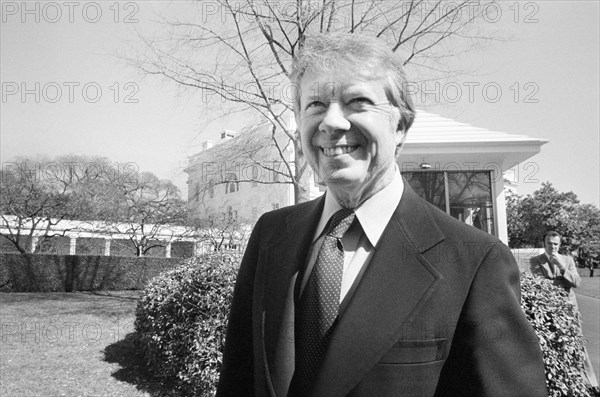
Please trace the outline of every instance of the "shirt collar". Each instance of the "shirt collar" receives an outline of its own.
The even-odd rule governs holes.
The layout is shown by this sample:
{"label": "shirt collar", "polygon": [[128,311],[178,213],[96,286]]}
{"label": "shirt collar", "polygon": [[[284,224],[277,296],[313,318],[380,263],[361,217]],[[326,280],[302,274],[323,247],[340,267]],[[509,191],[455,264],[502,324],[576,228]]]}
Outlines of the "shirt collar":
{"label": "shirt collar", "polygon": [[[396,164],[394,179],[383,189],[368,199],[357,208],[354,209],[356,215],[364,232],[372,246],[376,246],[385,228],[389,222],[400,201],[404,187],[402,177]],[[324,206],[322,214],[314,236],[314,241],[321,235],[328,221],[334,213],[343,208],[335,199],[333,194],[326,194]]]}

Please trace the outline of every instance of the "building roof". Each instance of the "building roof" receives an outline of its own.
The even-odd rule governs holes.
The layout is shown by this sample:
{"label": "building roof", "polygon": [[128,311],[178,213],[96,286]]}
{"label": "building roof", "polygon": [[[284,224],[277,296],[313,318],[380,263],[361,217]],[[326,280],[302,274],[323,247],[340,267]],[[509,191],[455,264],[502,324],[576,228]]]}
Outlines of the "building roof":
{"label": "building roof", "polygon": [[481,143],[502,142],[543,144],[549,141],[523,135],[511,134],[503,132],[493,131],[456,121],[439,115],[418,110],[415,120],[409,132],[406,143],[408,144],[415,145],[426,143],[433,143],[448,144],[474,142]]}
{"label": "building roof", "polygon": [[439,162],[440,163],[456,162],[457,159],[462,159],[470,164],[475,163],[487,164],[494,163],[504,171],[540,152],[541,146],[549,141],[524,135],[489,130],[463,123],[418,109],[415,120],[408,134],[399,158],[399,163]]}

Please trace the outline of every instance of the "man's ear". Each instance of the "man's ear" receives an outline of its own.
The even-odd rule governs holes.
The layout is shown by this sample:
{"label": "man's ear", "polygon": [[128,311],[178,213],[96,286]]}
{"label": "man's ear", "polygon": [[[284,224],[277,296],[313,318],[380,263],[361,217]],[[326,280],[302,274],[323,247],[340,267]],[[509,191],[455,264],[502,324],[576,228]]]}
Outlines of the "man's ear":
{"label": "man's ear", "polygon": [[396,131],[396,146],[399,147],[403,144],[406,139],[407,135],[407,132],[404,124],[402,119],[401,117],[398,123]]}

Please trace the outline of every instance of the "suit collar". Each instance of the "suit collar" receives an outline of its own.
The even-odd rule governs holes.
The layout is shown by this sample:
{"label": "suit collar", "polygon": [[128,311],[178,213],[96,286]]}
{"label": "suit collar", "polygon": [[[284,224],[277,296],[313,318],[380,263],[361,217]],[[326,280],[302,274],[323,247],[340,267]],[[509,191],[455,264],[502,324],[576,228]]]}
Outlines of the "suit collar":
{"label": "suit collar", "polygon": [[[367,238],[372,246],[376,246],[383,232],[385,227],[389,222],[398,205],[403,193],[404,183],[399,171],[396,166],[396,173],[394,178],[391,183],[368,199],[358,207],[354,209],[356,216]],[[342,208],[332,194],[326,193],[324,207],[313,240],[314,241],[321,235],[327,223],[333,214]]]}

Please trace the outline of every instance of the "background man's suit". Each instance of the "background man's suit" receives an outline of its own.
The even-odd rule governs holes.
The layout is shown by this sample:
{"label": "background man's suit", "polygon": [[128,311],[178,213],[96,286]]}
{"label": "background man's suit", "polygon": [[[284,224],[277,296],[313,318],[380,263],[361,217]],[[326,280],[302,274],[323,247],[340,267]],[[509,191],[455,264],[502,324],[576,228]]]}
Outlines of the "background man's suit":
{"label": "background man's suit", "polygon": [[565,273],[561,275],[557,267],[551,264],[546,254],[543,253],[530,259],[530,270],[532,274],[541,277],[552,280],[554,285],[564,288],[569,294],[569,299],[577,309],[577,305],[576,296],[572,288],[576,288],[581,284],[581,279],[578,274],[576,266],[572,257],[568,255],[564,255],[558,254],[556,258],[562,265],[566,267]]}
{"label": "background man's suit", "polygon": [[[448,216],[422,200],[405,184],[403,196],[378,245],[375,253],[350,300],[341,313],[312,393],[301,393],[305,396],[499,396],[546,396],[546,389],[540,348],[537,339],[520,308],[519,273],[510,251],[496,239]],[[285,396],[294,370],[294,302],[297,298],[297,279],[302,277],[309,245],[321,213],[324,199],[319,199],[265,214],[255,226],[239,273],[233,301],[218,396]]]}

